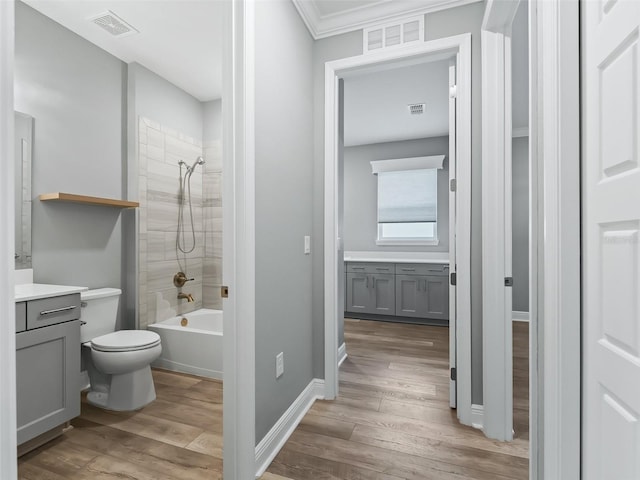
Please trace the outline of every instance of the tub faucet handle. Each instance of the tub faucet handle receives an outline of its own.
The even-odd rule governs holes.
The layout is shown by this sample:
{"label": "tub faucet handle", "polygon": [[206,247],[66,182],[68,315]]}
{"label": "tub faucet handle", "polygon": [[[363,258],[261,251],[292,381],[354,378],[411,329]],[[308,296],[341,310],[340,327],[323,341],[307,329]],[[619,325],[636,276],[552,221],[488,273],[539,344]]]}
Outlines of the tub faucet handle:
{"label": "tub faucet handle", "polygon": [[179,272],[174,275],[173,280],[174,286],[178,287],[179,288],[183,287],[186,283],[186,282],[195,280],[195,278],[187,278],[186,274],[183,272]]}

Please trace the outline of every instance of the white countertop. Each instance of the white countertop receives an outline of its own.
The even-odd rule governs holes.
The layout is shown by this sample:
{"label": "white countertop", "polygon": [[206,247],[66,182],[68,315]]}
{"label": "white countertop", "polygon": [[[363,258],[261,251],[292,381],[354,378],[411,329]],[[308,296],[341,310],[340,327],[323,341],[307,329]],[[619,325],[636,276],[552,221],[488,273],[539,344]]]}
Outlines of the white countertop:
{"label": "white countertop", "polygon": [[59,285],[39,284],[29,283],[31,284],[23,284],[15,285],[15,302],[20,302],[44,298],[60,296],[77,293],[88,290],[88,287],[68,286]]}
{"label": "white countertop", "polygon": [[375,252],[353,251],[344,251],[344,261],[351,262],[410,263],[426,263],[449,264],[449,252]]}

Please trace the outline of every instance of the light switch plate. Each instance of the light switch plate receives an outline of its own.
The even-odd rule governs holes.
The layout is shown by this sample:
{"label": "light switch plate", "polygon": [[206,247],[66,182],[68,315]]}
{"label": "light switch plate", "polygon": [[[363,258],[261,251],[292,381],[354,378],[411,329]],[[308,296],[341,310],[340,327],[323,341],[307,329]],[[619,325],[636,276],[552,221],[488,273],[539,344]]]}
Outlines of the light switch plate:
{"label": "light switch plate", "polygon": [[304,254],[308,255],[311,251],[310,238],[310,236],[305,236],[304,239]]}
{"label": "light switch plate", "polygon": [[283,375],[284,371],[284,361],[283,352],[280,352],[276,357],[276,378],[280,378]]}

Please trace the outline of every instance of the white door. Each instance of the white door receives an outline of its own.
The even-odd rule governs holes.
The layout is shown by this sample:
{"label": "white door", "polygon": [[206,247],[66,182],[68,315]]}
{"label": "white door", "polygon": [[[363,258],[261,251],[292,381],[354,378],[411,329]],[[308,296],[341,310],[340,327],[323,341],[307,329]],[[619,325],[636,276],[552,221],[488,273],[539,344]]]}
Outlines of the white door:
{"label": "white door", "polygon": [[640,167],[639,163],[640,127],[640,63],[639,52],[640,2],[633,0],[581,1],[583,111],[582,154],[583,188],[583,391],[582,460],[583,478],[587,480],[640,480]]}
{"label": "white door", "polygon": [[[455,87],[456,83],[456,71],[455,60],[452,60],[449,69],[449,85],[450,89],[449,102],[449,170],[450,182],[455,183],[456,175],[456,95]],[[450,276],[449,307],[449,343],[450,371],[454,372],[457,366],[456,343],[457,339],[456,332],[456,287]],[[449,199],[449,246],[450,274],[456,271],[456,196],[455,189],[450,184]],[[452,374],[450,377],[450,408],[457,408],[457,392],[456,377]]]}

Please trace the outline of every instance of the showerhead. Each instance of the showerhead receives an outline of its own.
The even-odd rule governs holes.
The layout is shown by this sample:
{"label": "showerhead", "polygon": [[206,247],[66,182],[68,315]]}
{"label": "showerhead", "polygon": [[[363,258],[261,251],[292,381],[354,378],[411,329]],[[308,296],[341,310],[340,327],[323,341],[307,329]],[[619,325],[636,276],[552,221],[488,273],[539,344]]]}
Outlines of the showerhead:
{"label": "showerhead", "polygon": [[203,157],[202,156],[198,156],[192,166],[187,168],[189,175],[191,175],[195,169],[197,167],[196,166],[205,164],[205,161]]}

